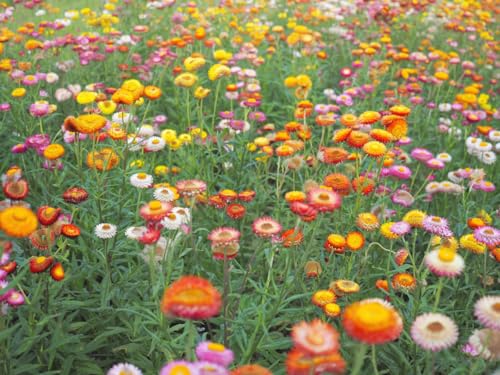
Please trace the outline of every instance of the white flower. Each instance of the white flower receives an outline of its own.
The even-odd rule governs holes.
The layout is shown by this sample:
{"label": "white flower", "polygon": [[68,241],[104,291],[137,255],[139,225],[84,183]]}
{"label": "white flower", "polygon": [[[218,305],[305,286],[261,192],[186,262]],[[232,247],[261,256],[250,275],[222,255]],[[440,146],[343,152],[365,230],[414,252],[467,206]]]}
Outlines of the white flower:
{"label": "white flower", "polygon": [[145,143],[145,150],[152,152],[160,151],[160,150],[164,149],[166,144],[164,140],[160,137],[156,136],[151,136],[153,137],[148,138]]}
{"label": "white flower", "polygon": [[126,363],[120,363],[115,365],[110,369],[108,370],[107,375],[142,375],[142,371],[134,365]]}
{"label": "white flower", "polygon": [[104,239],[108,239],[112,238],[116,235],[117,229],[116,225],[108,223],[100,223],[102,224],[98,224],[95,228],[95,233],[98,238]]}
{"label": "white flower", "polygon": [[490,165],[495,163],[497,158],[495,153],[491,151],[486,151],[488,152],[481,152],[478,156],[479,160],[484,163],[488,165]]}
{"label": "white flower", "polygon": [[190,210],[189,208],[179,207],[174,207],[172,210],[172,212],[181,217],[182,224],[189,224],[191,221],[191,215]]}
{"label": "white flower", "polygon": [[451,155],[447,153],[439,153],[436,158],[446,163],[446,162],[450,162],[452,159]]}
{"label": "white flower", "polygon": [[443,103],[439,104],[438,108],[440,112],[447,112],[451,111],[451,104],[447,103]]}
{"label": "white flower", "polygon": [[135,173],[137,174],[133,174],[130,178],[130,182],[132,186],[139,188],[147,188],[151,186],[153,182],[153,178],[152,176],[145,173]]}
{"label": "white flower", "polygon": [[137,135],[145,138],[150,137],[154,135],[154,129],[152,125],[145,124],[140,127],[139,128],[137,131]]}
{"label": "white flower", "polygon": [[53,72],[49,72],[48,74],[47,72],[45,79],[47,83],[51,84],[57,82],[59,80],[59,76],[57,74]]}
{"label": "white flower", "polygon": [[132,226],[132,227],[127,228],[125,232],[125,236],[130,239],[137,240],[147,231],[147,228],[143,226],[137,227]]}
{"label": "white flower", "polygon": [[162,219],[160,223],[162,224],[164,228],[171,230],[175,230],[179,229],[182,224],[183,224],[181,215],[172,212]]}
{"label": "white flower", "polygon": [[122,125],[129,123],[132,119],[132,115],[131,114],[126,112],[121,111],[119,112],[115,112],[112,117],[112,121]]}
{"label": "white flower", "polygon": [[488,135],[489,140],[491,140],[493,142],[499,142],[500,140],[500,131],[496,130],[492,130],[494,131],[490,131]]}
{"label": "white flower", "polygon": [[134,134],[129,134],[128,137],[127,142],[129,150],[134,152],[142,150],[144,143],[143,139],[139,137]]}
{"label": "white flower", "polygon": [[175,200],[175,195],[173,191],[170,188],[166,187],[161,187],[156,189],[155,190],[153,194],[153,195],[155,199],[160,201],[167,202],[171,202]]}

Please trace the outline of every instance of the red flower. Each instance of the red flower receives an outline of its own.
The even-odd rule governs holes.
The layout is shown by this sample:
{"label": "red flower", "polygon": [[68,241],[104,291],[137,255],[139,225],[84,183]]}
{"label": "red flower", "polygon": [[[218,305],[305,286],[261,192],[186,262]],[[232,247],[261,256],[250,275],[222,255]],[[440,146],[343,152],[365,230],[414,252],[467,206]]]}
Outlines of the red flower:
{"label": "red flower", "polygon": [[86,190],[82,188],[78,187],[74,187],[67,189],[63,194],[63,198],[66,202],[71,203],[76,203],[74,204],[80,203],[84,201],[88,198],[88,194]]}
{"label": "red flower", "polygon": [[0,267],[0,269],[10,274],[10,273],[14,272],[17,267],[17,263],[14,261],[12,261]]}
{"label": "red flower", "polygon": [[64,224],[61,229],[61,233],[66,237],[70,238],[74,238],[78,237],[81,233],[80,228],[73,224]]}
{"label": "red flower", "polygon": [[240,204],[236,203],[231,203],[226,209],[226,213],[230,218],[235,219],[239,219],[243,218],[246,212],[246,210],[244,206]]}
{"label": "red flower", "polygon": [[42,225],[48,226],[54,223],[58,218],[61,212],[61,208],[55,208],[48,206],[42,206],[38,208],[37,213],[37,217],[39,221]]}
{"label": "red flower", "polygon": [[14,200],[21,200],[25,198],[29,193],[29,189],[27,181],[23,179],[16,181],[12,181],[5,184],[3,188],[4,193],[7,198]]}
{"label": "red flower", "polygon": [[29,262],[29,267],[31,272],[34,273],[38,273],[43,272],[48,269],[51,265],[54,259],[50,256],[49,257],[41,256],[39,257],[32,257]]}
{"label": "red flower", "polygon": [[53,280],[58,281],[60,281],[64,279],[65,275],[65,273],[61,263],[60,262],[56,262],[52,267],[50,271],[50,274]]}

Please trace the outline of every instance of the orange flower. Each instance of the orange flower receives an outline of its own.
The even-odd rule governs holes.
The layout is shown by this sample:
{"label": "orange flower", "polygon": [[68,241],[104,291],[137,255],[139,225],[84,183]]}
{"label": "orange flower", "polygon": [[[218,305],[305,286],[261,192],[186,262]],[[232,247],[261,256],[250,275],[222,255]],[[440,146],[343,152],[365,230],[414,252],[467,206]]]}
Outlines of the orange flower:
{"label": "orange flower", "polygon": [[112,148],[104,148],[104,149],[87,154],[87,164],[89,168],[96,169],[102,171],[106,170],[110,170],[114,168],[118,165],[119,161],[118,155],[114,152]]}
{"label": "orange flower", "polygon": [[361,249],[364,245],[365,241],[365,239],[362,233],[355,231],[351,232],[349,232],[346,237],[346,244],[348,248],[352,251],[357,251]]}
{"label": "orange flower", "polygon": [[162,94],[162,92],[160,88],[156,86],[146,86],[144,89],[144,96],[151,100],[155,100],[159,98]]}
{"label": "orange flower", "polygon": [[340,353],[334,352],[322,355],[310,356],[297,348],[294,348],[289,352],[286,360],[287,374],[290,375],[309,375],[314,374],[314,375],[326,373],[333,374],[340,374],[344,373],[346,365],[345,362]]}
{"label": "orange flower", "polygon": [[354,114],[345,114],[340,117],[340,123],[345,126],[349,128],[354,127],[357,123],[358,119],[357,118]]}
{"label": "orange flower", "polygon": [[394,106],[389,109],[391,113],[392,113],[399,116],[406,116],[410,114],[411,110],[411,109],[405,106],[401,105],[398,105]]}
{"label": "orange flower", "polygon": [[348,135],[347,142],[351,147],[357,148],[361,148],[362,147],[370,141],[370,136],[366,133],[360,131],[354,130]]}
{"label": "orange flower", "polygon": [[373,214],[369,212],[363,212],[358,215],[356,222],[357,225],[360,229],[368,231],[373,231],[379,227],[379,221],[377,217]]}
{"label": "orange flower", "polygon": [[330,290],[338,296],[342,296],[346,294],[351,294],[356,293],[360,290],[360,286],[355,281],[341,279],[331,282],[329,286],[329,290]]}
{"label": "orange flower", "polygon": [[319,307],[323,307],[325,305],[329,303],[334,303],[336,300],[336,295],[330,290],[318,290],[313,294],[312,299],[311,298],[313,304]]}
{"label": "orange flower", "polygon": [[366,111],[359,116],[359,119],[358,119],[361,124],[372,124],[380,120],[381,116],[378,112],[374,111]]}
{"label": "orange flower", "polygon": [[345,149],[336,147],[321,147],[318,155],[318,159],[322,162],[328,164],[336,164],[341,163],[346,160],[349,154]]}
{"label": "orange flower", "polygon": [[393,276],[392,281],[392,285],[393,289],[398,290],[413,290],[416,286],[416,280],[414,276],[408,273],[398,273]]}
{"label": "orange flower", "polygon": [[293,342],[297,349],[311,356],[320,355],[324,355],[338,351],[340,345],[338,341],[339,335],[333,326],[318,319],[316,319],[311,322],[307,322],[303,321],[294,325],[291,334]]}
{"label": "orange flower", "polygon": [[352,131],[352,129],[348,128],[343,128],[345,129],[341,129],[335,132],[333,138],[332,137],[333,142],[338,143],[340,143],[346,141]]}
{"label": "orange flower", "polygon": [[342,324],[347,334],[358,341],[368,344],[383,344],[397,339],[400,335],[403,329],[403,325],[401,317],[391,304],[381,299],[374,298],[372,299],[366,299],[349,305],[344,311],[342,319]]}
{"label": "orange flower", "polygon": [[107,121],[105,117],[95,114],[86,114],[78,116],[77,118],[72,117],[68,117],[65,121],[65,128],[70,131],[78,132],[86,134],[90,134],[94,133],[98,131],[105,126]]}
{"label": "orange flower", "polygon": [[282,242],[284,247],[289,247],[296,246],[301,244],[304,238],[304,236],[301,230],[296,228],[292,228],[283,232],[281,235]]}
{"label": "orange flower", "polygon": [[352,186],[354,190],[355,191],[364,194],[362,195],[367,195],[371,193],[374,189],[375,184],[374,180],[371,179],[364,176],[360,176],[358,177],[353,179],[352,182]]}
{"label": "orange flower", "polygon": [[27,237],[37,229],[38,223],[36,215],[28,208],[15,205],[0,211],[0,228],[7,236],[19,238]]}
{"label": "orange flower", "polygon": [[320,263],[316,261],[307,261],[305,265],[304,270],[306,274],[306,277],[310,278],[317,277],[322,273],[322,269]]}
{"label": "orange flower", "polygon": [[338,234],[330,234],[327,238],[327,239],[324,246],[327,251],[330,252],[343,253],[345,248],[346,242],[345,238],[342,235]]}
{"label": "orange flower", "polygon": [[340,173],[333,173],[326,176],[323,181],[324,185],[329,187],[341,194],[345,195],[349,194],[350,186],[350,182],[349,178],[345,175]]}
{"label": "orange flower", "polygon": [[395,140],[395,138],[392,134],[391,132],[381,129],[374,129],[370,131],[370,136],[377,141],[384,143],[387,143]]}
{"label": "orange flower", "polygon": [[218,315],[222,302],[220,293],[215,288],[208,280],[195,276],[183,276],[166,288],[161,303],[161,310],[165,315],[194,320],[205,319]]}
{"label": "orange flower", "polygon": [[257,364],[248,364],[236,368],[231,371],[231,375],[272,375],[272,372],[268,369]]}

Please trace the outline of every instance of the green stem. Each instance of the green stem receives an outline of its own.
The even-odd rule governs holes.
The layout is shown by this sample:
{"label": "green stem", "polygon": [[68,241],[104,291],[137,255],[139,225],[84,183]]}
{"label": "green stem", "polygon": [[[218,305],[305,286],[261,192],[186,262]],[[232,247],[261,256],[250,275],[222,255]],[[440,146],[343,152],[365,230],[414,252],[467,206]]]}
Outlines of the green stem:
{"label": "green stem", "polygon": [[440,277],[438,283],[437,291],[436,293],[435,302],[433,308],[433,312],[435,312],[436,311],[439,304],[441,293],[443,285],[443,277]]}
{"label": "green stem", "polygon": [[368,349],[368,345],[361,343],[355,348],[354,359],[354,361],[351,373],[349,374],[354,375],[358,375],[360,372],[364,361],[365,355]]}
{"label": "green stem", "polygon": [[371,346],[372,348],[371,355],[371,359],[374,372],[374,375],[378,375],[379,373],[377,368],[376,353],[376,345],[372,344]]}

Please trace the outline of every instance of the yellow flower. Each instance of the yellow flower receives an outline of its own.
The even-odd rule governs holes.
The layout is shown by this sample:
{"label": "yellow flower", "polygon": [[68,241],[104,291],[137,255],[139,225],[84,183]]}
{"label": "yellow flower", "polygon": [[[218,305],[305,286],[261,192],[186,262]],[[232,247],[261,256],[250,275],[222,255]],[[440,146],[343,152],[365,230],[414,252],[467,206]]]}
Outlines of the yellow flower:
{"label": "yellow flower", "polygon": [[16,88],[11,92],[11,96],[15,98],[17,98],[24,97],[26,93],[26,89],[24,88]]}
{"label": "yellow flower", "polygon": [[301,87],[306,89],[310,89],[312,86],[312,82],[308,75],[301,74],[303,75],[299,75],[296,77],[297,83],[297,85]]}
{"label": "yellow flower", "polygon": [[182,143],[178,138],[174,139],[169,142],[168,141],[168,145],[172,150],[176,150],[182,147]]}
{"label": "yellow flower", "polygon": [[59,144],[51,144],[45,148],[43,152],[43,155],[46,159],[50,160],[54,160],[58,159],[64,155],[65,151],[63,146]]}
{"label": "yellow flower", "polygon": [[145,100],[143,99],[145,98],[141,97],[139,99],[134,102],[134,105],[138,106],[142,106],[143,105]]}
{"label": "yellow flower", "polygon": [[222,49],[221,49],[214,51],[213,55],[215,60],[220,61],[226,61],[232,58],[232,53],[226,51]]}
{"label": "yellow flower", "polygon": [[174,83],[175,85],[180,87],[189,88],[191,87],[197,82],[198,78],[197,76],[191,73],[182,73],[175,78]]}
{"label": "yellow flower", "polygon": [[94,102],[97,97],[97,93],[88,91],[83,91],[77,94],[76,100],[79,104],[86,105]]}
{"label": "yellow flower", "polygon": [[171,129],[166,129],[162,131],[160,135],[163,140],[167,143],[169,143],[177,138],[177,134],[175,130]]}
{"label": "yellow flower", "polygon": [[230,72],[230,68],[224,65],[220,64],[216,64],[211,67],[210,68],[208,72],[208,76],[211,81],[214,81],[225,76],[229,76],[231,71]]}
{"label": "yellow flower", "polygon": [[25,207],[15,205],[0,211],[0,228],[7,236],[19,238],[27,237],[37,229],[38,223],[36,215],[29,209]]}
{"label": "yellow flower", "polygon": [[190,144],[192,142],[192,138],[190,134],[183,133],[178,136],[178,140],[183,144]]}
{"label": "yellow flower", "polygon": [[130,79],[125,81],[124,81],[121,87],[121,89],[127,91],[133,95],[134,101],[138,100],[143,94],[144,90],[144,87],[141,82],[135,79]]}
{"label": "yellow flower", "polygon": [[212,90],[204,88],[201,86],[200,86],[195,89],[194,94],[195,98],[200,100],[206,98],[210,92]]}
{"label": "yellow flower", "polygon": [[247,146],[247,150],[250,152],[255,152],[257,149],[257,145],[254,143],[248,143]]}
{"label": "yellow flower", "polygon": [[164,176],[168,174],[169,170],[169,169],[167,166],[163,165],[159,165],[154,168],[154,174],[157,176]]}
{"label": "yellow flower", "polygon": [[99,109],[103,114],[108,115],[114,113],[117,107],[117,104],[111,100],[104,100],[106,101],[101,101],[97,104]]}
{"label": "yellow flower", "polygon": [[287,77],[284,82],[285,87],[290,88],[295,88],[297,85],[297,81],[296,77],[290,76],[291,77]]}
{"label": "yellow flower", "polygon": [[190,72],[195,71],[199,69],[204,66],[206,62],[204,58],[200,57],[189,57],[184,60],[184,65],[187,71]]}
{"label": "yellow flower", "polygon": [[144,166],[144,160],[140,159],[135,159],[137,160],[133,160],[130,164],[130,167],[134,167],[141,168]]}

